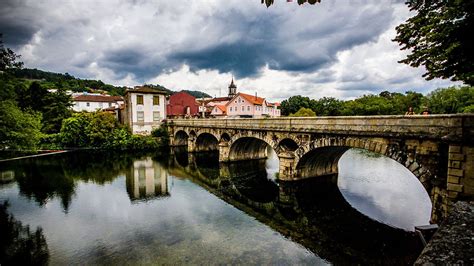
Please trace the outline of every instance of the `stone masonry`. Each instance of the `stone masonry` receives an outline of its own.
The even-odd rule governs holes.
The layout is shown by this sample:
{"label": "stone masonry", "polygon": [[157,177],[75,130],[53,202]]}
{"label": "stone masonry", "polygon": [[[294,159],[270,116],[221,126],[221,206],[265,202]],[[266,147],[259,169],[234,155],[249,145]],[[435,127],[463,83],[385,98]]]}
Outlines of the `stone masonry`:
{"label": "stone masonry", "polygon": [[268,146],[272,147],[278,155],[280,163],[279,172],[279,179],[289,181],[337,173],[337,164],[340,156],[349,148],[360,148],[384,155],[397,161],[411,171],[421,182],[430,196],[433,204],[432,221],[440,221],[445,217],[452,203],[459,199],[474,198],[474,115],[470,114],[456,115],[398,116],[332,117],[300,118],[236,119],[199,119],[171,120],[168,124],[170,135],[170,145],[186,145],[189,152],[198,152],[202,150],[209,150],[208,145],[212,143],[212,149],[219,150],[219,160],[223,162],[264,158]]}

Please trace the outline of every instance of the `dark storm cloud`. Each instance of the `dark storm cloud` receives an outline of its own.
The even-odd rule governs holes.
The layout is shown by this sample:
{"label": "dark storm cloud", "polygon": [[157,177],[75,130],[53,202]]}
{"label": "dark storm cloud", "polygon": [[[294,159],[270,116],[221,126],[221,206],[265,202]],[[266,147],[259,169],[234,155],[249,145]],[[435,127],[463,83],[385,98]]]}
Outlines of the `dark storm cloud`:
{"label": "dark storm cloud", "polygon": [[109,51],[105,52],[103,57],[99,61],[99,66],[107,68],[113,70],[119,78],[124,78],[127,74],[131,73],[135,75],[135,77],[141,81],[143,81],[152,77],[163,70],[164,66],[160,63],[154,60],[150,60],[148,53],[142,49],[138,48],[122,48],[117,50]]}
{"label": "dark storm cloud", "polygon": [[3,35],[3,40],[6,45],[12,47],[16,47],[28,43],[36,32],[39,30],[39,26],[36,22],[34,16],[24,16],[28,9],[26,6],[25,1],[19,0],[2,0],[0,4],[0,31]]}
{"label": "dark storm cloud", "polygon": [[268,61],[269,51],[261,48],[257,45],[253,44],[236,43],[232,44],[225,44],[196,51],[188,52],[181,52],[171,55],[170,59],[178,62],[187,63],[193,72],[200,69],[216,69],[222,72],[233,72],[238,77],[243,77],[252,76],[256,74],[261,66],[265,64]]}
{"label": "dark storm cloud", "polygon": [[205,69],[215,69],[221,72],[232,72],[239,77],[252,77],[258,75],[261,68],[267,65],[274,70],[309,73],[329,66],[337,61],[337,52],[350,49],[358,45],[373,41],[388,27],[393,10],[387,9],[377,9],[365,11],[361,16],[350,17],[352,10],[346,10],[347,14],[336,19],[329,23],[319,24],[309,27],[305,25],[285,25],[288,15],[266,14],[246,14],[232,9],[212,18],[213,24],[224,25],[228,32],[223,33],[223,37],[230,32],[239,37],[230,42],[214,44],[211,43],[200,49],[181,51],[175,51],[169,55],[169,59],[179,64],[186,63],[194,70]]}

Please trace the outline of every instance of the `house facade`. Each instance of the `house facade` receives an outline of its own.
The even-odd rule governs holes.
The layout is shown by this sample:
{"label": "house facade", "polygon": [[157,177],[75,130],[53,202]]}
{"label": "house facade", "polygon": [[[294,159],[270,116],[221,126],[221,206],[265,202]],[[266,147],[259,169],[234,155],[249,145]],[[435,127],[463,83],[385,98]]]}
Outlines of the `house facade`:
{"label": "house facade", "polygon": [[185,92],[177,92],[170,96],[168,100],[166,108],[167,108],[167,118],[184,118],[195,117],[199,116],[199,105],[197,102],[195,97]]}
{"label": "house facade", "polygon": [[266,101],[266,99],[256,96],[258,95],[253,96],[248,94],[238,92],[226,105],[226,111],[228,117],[253,118],[268,117],[280,117],[280,110],[278,109],[279,103],[270,103]]}
{"label": "house facade", "polygon": [[152,130],[160,126],[163,120],[166,119],[166,103],[165,92],[160,91],[147,87],[136,87],[133,89],[127,90],[125,94],[124,123],[129,126],[133,134],[137,134],[146,135],[150,134]]}
{"label": "house facade", "polygon": [[221,118],[227,117],[227,109],[225,105],[215,105],[214,107],[213,105],[210,115],[214,117]]}
{"label": "house facade", "polygon": [[125,102],[121,96],[113,96],[98,94],[92,94],[84,93],[82,94],[73,94],[72,99],[73,97],[73,104],[72,109],[77,112],[85,111],[88,112],[93,112],[106,109],[113,108],[119,108],[119,106]]}

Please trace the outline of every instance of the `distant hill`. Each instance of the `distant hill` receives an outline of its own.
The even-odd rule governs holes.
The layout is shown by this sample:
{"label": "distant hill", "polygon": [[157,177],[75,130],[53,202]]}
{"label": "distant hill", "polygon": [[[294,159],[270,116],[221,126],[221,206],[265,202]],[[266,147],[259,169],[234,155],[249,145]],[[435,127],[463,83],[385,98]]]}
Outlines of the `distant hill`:
{"label": "distant hill", "polygon": [[[63,88],[76,92],[99,90],[105,91],[112,95],[117,95],[124,96],[127,87],[114,86],[109,84],[106,84],[100,80],[79,79],[67,73],[64,74],[51,72],[34,69],[22,68],[24,69],[9,69],[8,72],[17,78],[22,79],[38,81],[47,88]],[[145,84],[144,86],[163,91],[170,95],[174,93],[174,91],[168,89],[161,85],[156,84]],[[197,98],[208,97],[212,96],[200,91],[195,91],[183,90]]]}
{"label": "distant hill", "polygon": [[182,90],[182,92],[185,92],[197,98],[209,98],[213,97],[208,94],[204,92],[194,90],[190,91],[192,90]]}

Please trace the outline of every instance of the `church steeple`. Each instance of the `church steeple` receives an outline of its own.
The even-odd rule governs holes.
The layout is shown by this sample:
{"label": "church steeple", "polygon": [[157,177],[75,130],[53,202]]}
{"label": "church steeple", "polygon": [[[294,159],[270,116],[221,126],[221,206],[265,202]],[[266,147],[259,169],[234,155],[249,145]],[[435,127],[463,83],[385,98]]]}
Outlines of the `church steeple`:
{"label": "church steeple", "polygon": [[236,89],[237,87],[234,83],[233,77],[230,86],[229,84],[229,88],[228,86],[229,90],[228,97],[232,97],[236,95]]}

